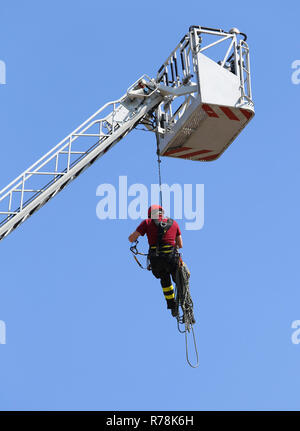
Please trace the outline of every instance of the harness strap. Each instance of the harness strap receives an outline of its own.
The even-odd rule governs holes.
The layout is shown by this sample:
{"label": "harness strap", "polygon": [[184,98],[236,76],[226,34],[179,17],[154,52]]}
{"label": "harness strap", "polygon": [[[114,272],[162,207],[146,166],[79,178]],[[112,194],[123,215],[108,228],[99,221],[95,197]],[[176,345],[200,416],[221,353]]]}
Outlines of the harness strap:
{"label": "harness strap", "polygon": [[147,262],[148,260],[148,254],[143,253],[139,252],[137,248],[138,240],[136,240],[135,243],[132,244],[130,248],[130,250],[132,253],[135,260],[140,267],[140,268],[149,270],[151,269],[149,264],[145,267],[141,264],[136,255],[147,256]]}
{"label": "harness strap", "polygon": [[158,230],[157,233],[157,240],[156,253],[158,256],[158,250],[164,246],[163,242],[163,238],[167,232],[171,227],[173,224],[173,219],[169,218],[168,218],[166,222],[161,221],[163,220],[152,219]]}
{"label": "harness strap", "polygon": [[174,247],[175,246],[166,244],[167,245],[163,245],[157,249],[157,246],[150,246],[150,252],[156,252],[157,250],[157,253],[168,254],[172,253],[174,249]]}

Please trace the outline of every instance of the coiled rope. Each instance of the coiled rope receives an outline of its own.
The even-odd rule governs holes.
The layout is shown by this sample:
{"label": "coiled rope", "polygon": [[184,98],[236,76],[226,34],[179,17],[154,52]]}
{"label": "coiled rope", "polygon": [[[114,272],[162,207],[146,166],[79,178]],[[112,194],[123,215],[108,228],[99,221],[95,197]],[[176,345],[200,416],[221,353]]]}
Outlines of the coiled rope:
{"label": "coiled rope", "polygon": [[[182,261],[177,270],[176,277],[176,298],[177,304],[181,306],[183,312],[182,316],[177,315],[177,324],[179,332],[185,334],[186,358],[189,365],[193,368],[197,368],[199,365],[199,357],[193,325],[195,322],[193,311],[193,303],[190,292],[189,285],[189,280],[190,274],[184,262]],[[189,357],[188,340],[188,333],[192,333],[193,340],[196,358],[196,364],[192,364],[192,363]],[[180,323],[185,325],[185,329],[183,331],[180,327]]]}

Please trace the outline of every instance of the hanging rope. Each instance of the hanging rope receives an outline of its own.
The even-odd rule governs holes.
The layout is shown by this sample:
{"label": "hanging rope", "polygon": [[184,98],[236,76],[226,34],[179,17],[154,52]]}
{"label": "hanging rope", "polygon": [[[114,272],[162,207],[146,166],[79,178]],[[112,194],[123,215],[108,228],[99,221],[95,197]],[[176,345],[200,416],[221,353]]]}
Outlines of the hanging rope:
{"label": "hanging rope", "polygon": [[159,139],[157,127],[156,128],[156,132],[155,130],[157,148],[156,155],[157,153],[158,171],[159,184],[159,188],[160,196],[159,194],[160,203],[159,203],[161,207],[163,207],[162,196],[162,188],[161,169],[161,162],[159,144]]}
{"label": "hanging rope", "polygon": [[185,335],[186,353],[186,358],[189,365],[193,368],[197,368],[199,365],[199,359],[197,347],[196,342],[195,335],[193,327],[191,327],[193,338],[194,345],[196,356],[196,363],[194,366],[190,361],[188,351],[188,343],[187,330],[185,330]]}
{"label": "hanging rope", "polygon": [[[180,333],[185,333],[186,358],[189,365],[193,368],[197,368],[199,365],[199,358],[195,335],[193,325],[195,322],[193,311],[193,304],[189,288],[189,280],[190,274],[185,264],[181,261],[176,274],[176,298],[177,304],[181,306],[183,312],[183,316],[177,316],[177,323],[178,329]],[[188,333],[192,332],[194,346],[196,358],[196,365],[192,364],[189,357],[188,342]],[[180,323],[185,325],[185,330],[181,330]]]}

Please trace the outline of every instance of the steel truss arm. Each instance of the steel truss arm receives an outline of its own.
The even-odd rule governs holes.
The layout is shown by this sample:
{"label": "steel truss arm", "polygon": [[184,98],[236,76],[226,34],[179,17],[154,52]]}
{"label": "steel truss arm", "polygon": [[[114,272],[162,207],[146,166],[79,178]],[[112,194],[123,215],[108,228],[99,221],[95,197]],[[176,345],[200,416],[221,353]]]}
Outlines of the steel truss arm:
{"label": "steel truss arm", "polygon": [[[137,98],[130,96],[126,93],[121,99],[107,103],[30,167],[0,191],[0,241],[4,238],[64,188],[131,131],[146,115],[157,107],[164,97],[156,89],[149,94],[145,93],[143,98]],[[145,75],[135,83],[129,89],[139,88],[140,82],[147,83],[150,79]]]}

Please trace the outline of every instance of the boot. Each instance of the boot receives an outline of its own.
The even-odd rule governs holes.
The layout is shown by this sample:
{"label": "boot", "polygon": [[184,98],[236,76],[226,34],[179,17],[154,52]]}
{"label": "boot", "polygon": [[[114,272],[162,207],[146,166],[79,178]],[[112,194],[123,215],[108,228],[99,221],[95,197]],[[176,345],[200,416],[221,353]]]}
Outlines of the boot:
{"label": "boot", "polygon": [[171,313],[173,317],[177,317],[178,315],[178,307],[176,304],[175,307],[171,308]]}
{"label": "boot", "polygon": [[171,300],[167,300],[167,309],[174,309],[172,308],[176,307],[176,303],[175,299],[169,299]]}

